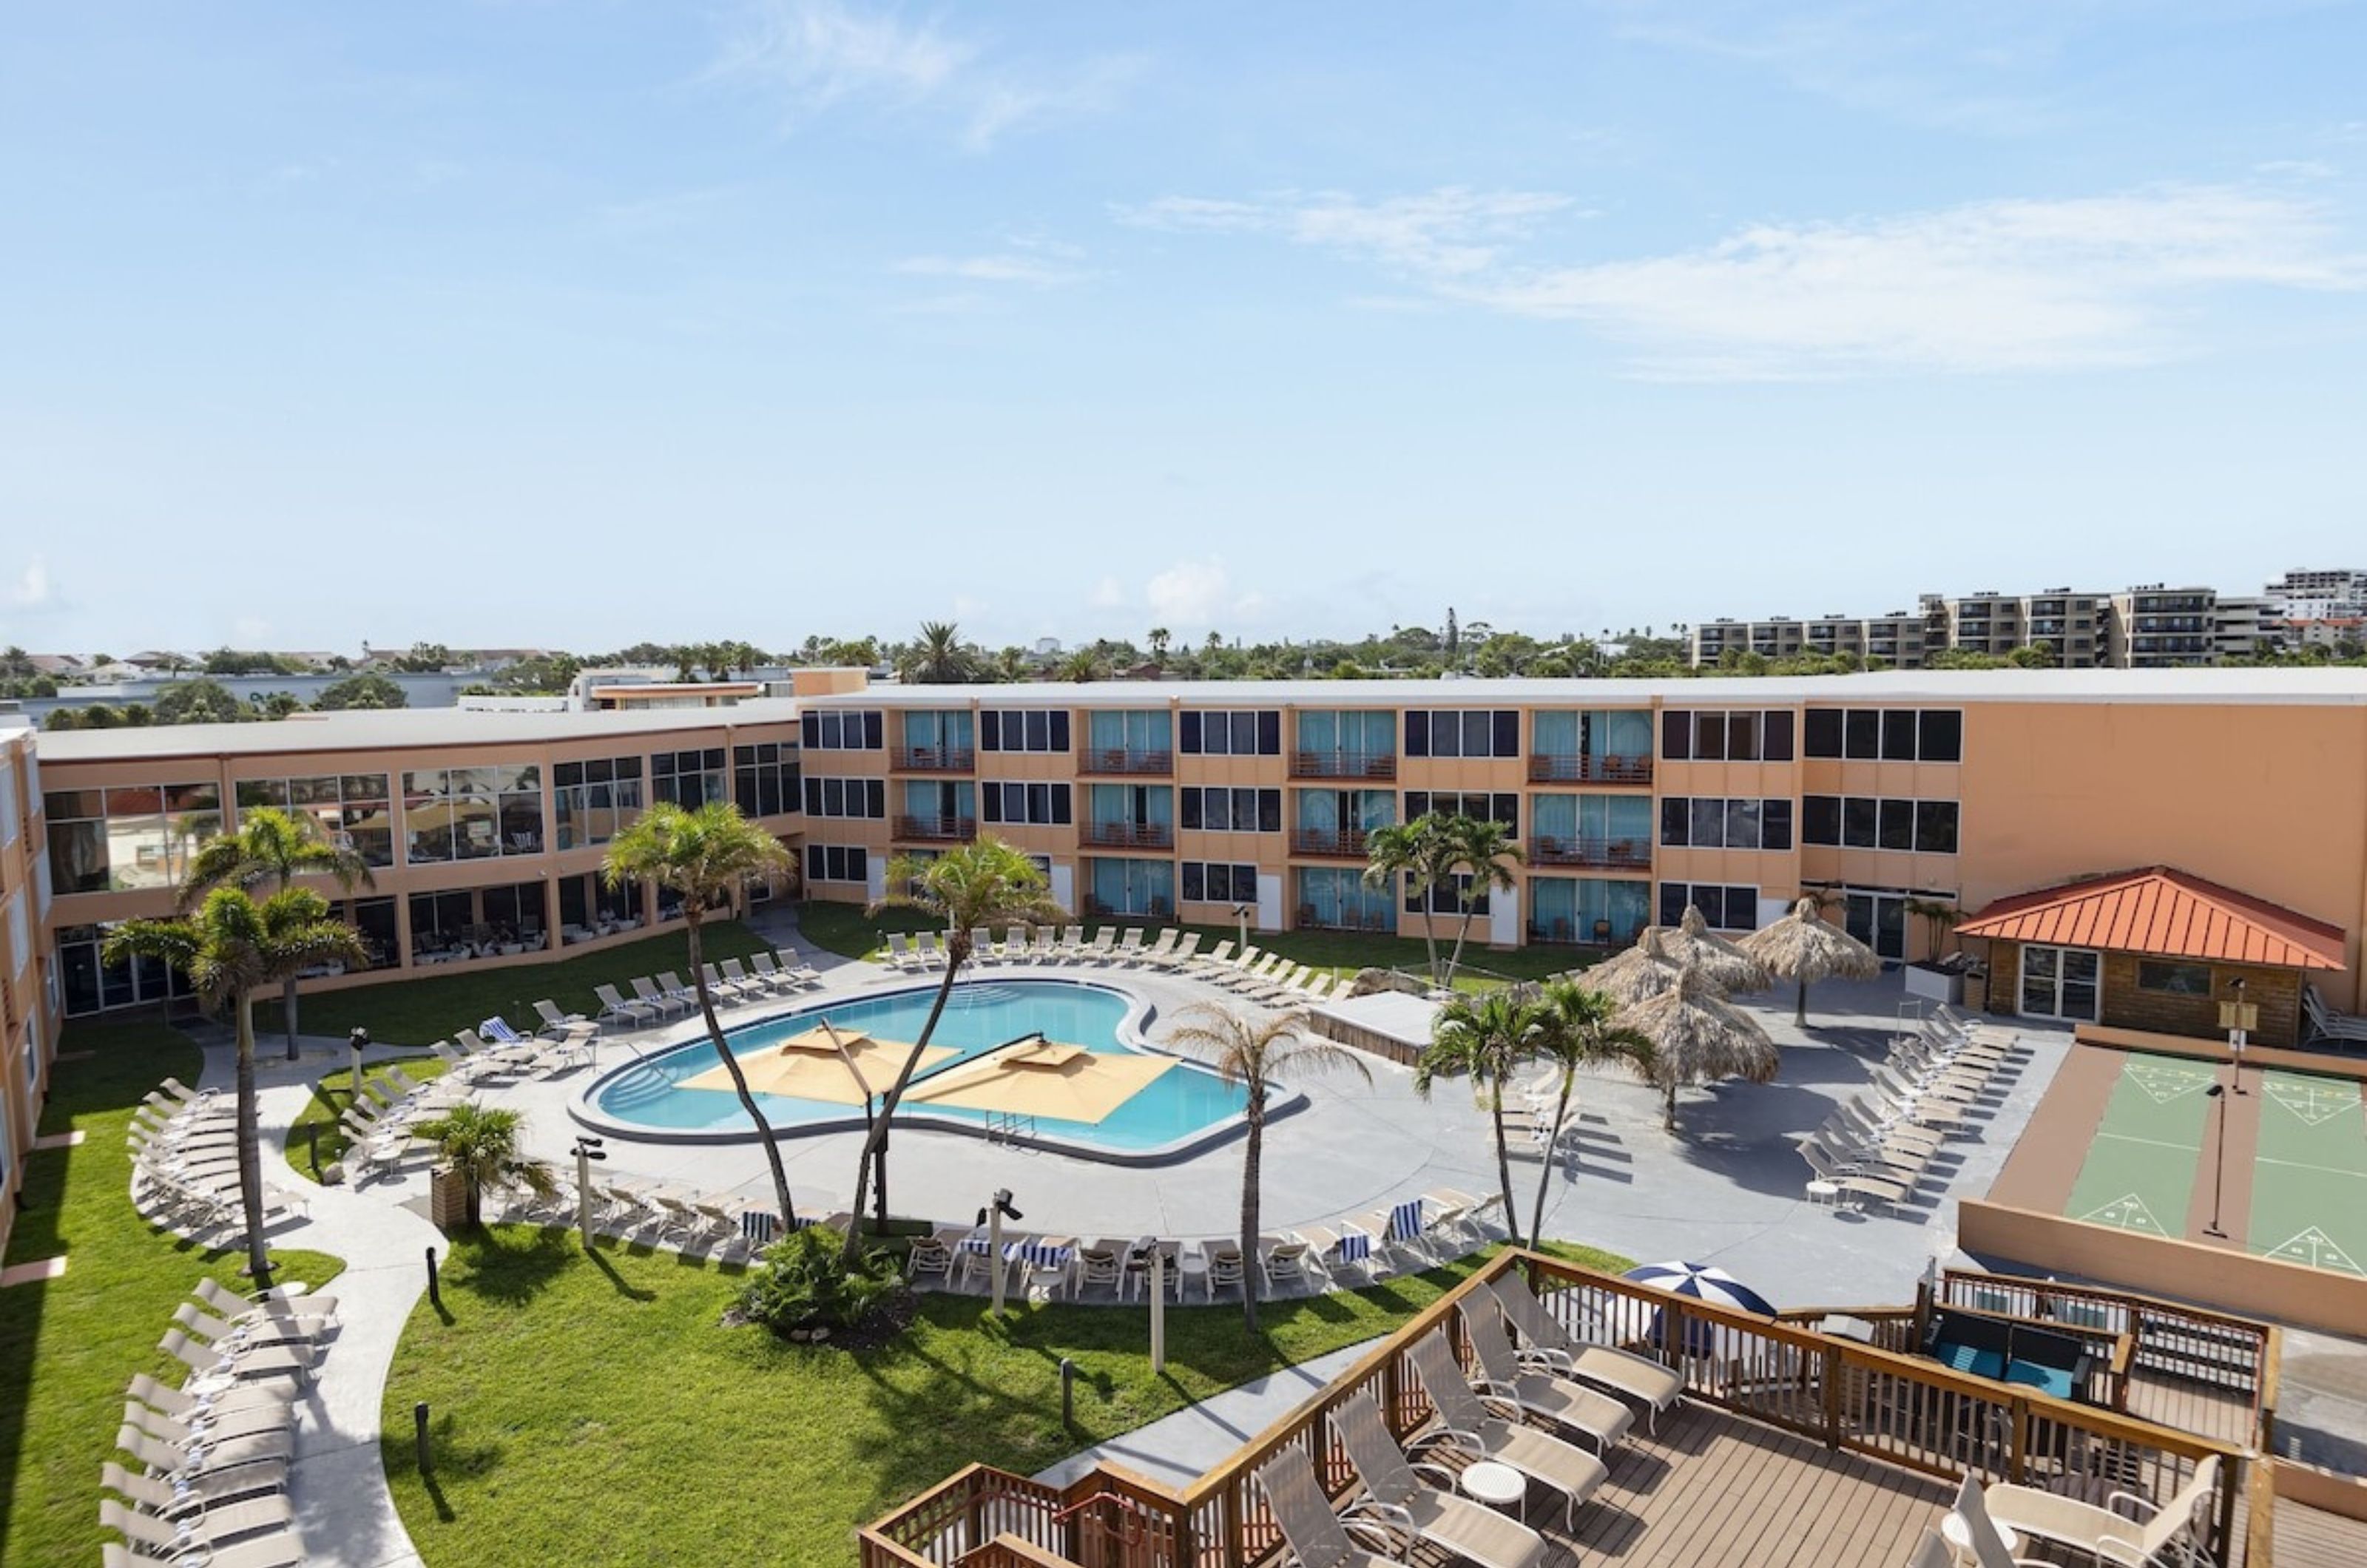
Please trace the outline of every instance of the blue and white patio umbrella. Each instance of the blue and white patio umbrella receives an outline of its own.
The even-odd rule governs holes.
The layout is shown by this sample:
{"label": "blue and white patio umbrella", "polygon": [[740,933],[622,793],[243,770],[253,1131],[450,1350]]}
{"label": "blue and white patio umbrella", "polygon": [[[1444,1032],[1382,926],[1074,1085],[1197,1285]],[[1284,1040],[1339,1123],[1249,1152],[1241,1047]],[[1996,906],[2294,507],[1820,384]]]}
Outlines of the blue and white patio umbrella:
{"label": "blue and white patio umbrella", "polygon": [[[1772,1317],[1778,1309],[1748,1286],[1719,1268],[1690,1262],[1676,1261],[1637,1267],[1623,1276],[1626,1279],[1739,1311]],[[1690,1355],[1716,1354],[1715,1325],[1689,1318],[1685,1348]],[[1664,1339],[1660,1314],[1656,1311],[1648,1335],[1656,1345]]]}

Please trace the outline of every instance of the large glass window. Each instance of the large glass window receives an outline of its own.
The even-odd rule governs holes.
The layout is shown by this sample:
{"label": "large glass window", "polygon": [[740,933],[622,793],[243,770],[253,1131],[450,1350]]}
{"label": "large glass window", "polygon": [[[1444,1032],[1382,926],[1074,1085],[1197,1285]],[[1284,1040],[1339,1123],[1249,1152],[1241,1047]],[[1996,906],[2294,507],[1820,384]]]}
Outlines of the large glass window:
{"label": "large glass window", "polygon": [[650,759],[650,796],[652,803],[669,803],[692,810],[730,798],[724,748],[713,748],[652,753]]}
{"label": "large glass window", "polygon": [[807,777],[802,780],[806,815],[820,818],[886,819],[886,781],[875,778]]}
{"label": "large glass window", "polygon": [[557,763],[553,765],[553,809],[558,848],[564,850],[606,843],[639,817],[644,806],[642,759],[637,756]]}
{"label": "large glass window", "polygon": [[1651,917],[1651,884],[1642,881],[1600,878],[1540,876],[1530,880],[1529,935],[1532,941],[1608,944],[1631,941]]}
{"label": "large glass window", "polygon": [[1397,929],[1397,915],[1389,890],[1367,886],[1359,868],[1351,867],[1304,868],[1296,873],[1297,880],[1297,926],[1300,929],[1316,929],[1388,932]]}
{"label": "large glass window", "polygon": [[1063,753],[1071,750],[1071,715],[1068,709],[1037,709],[985,710],[979,715],[980,749],[984,751]]}
{"label": "large glass window", "polygon": [[406,862],[413,864],[539,853],[543,848],[540,769],[538,765],[500,763],[481,767],[410,771],[403,775],[403,821]]}
{"label": "large glass window", "polygon": [[[734,796],[740,811],[753,818],[798,812],[801,805],[799,750],[795,744],[781,742],[767,742],[734,747]],[[963,719],[967,728],[968,714],[953,716]]]}
{"label": "large glass window", "polygon": [[1792,761],[1794,756],[1794,716],[1785,710],[1671,710],[1662,714],[1662,757],[1673,761]]}
{"label": "large glass window", "polygon": [[1894,798],[1811,795],[1804,798],[1802,836],[1805,844],[1952,854],[1957,852],[1960,804],[1953,801],[1921,801]]}
{"label": "large glass window", "polygon": [[394,864],[392,810],[388,773],[360,775],[316,775],[288,778],[240,780],[233,788],[239,812],[267,807],[311,818],[323,840],[351,850],[370,866],[383,867]]}
{"label": "large glass window", "polygon": [[1707,926],[1719,930],[1750,931],[1758,927],[1758,890],[1755,886],[1662,882],[1660,886],[1659,912],[1661,924],[1671,926],[1679,924],[1688,905],[1699,908]]}
{"label": "large glass window", "polygon": [[643,923],[642,887],[639,882],[629,880],[612,888],[600,872],[568,877],[560,884],[561,942],[579,943],[640,927]]}
{"label": "large glass window", "polygon": [[118,1008],[154,1004],[195,995],[185,976],[160,962],[145,959],[108,965],[101,963],[100,953],[111,925],[89,924],[59,929],[54,943],[60,975],[60,996],[66,1016],[81,1016]]}
{"label": "large glass window", "polygon": [[980,792],[983,818],[989,822],[1014,825],[1070,825],[1073,819],[1072,786],[1067,784],[991,782],[980,784]]}
{"label": "large glass window", "polygon": [[1179,790],[1179,822],[1182,829],[1239,832],[1279,832],[1282,828],[1282,792],[1278,789],[1201,787],[1188,786]]}
{"label": "large glass window", "polygon": [[868,854],[864,846],[809,845],[807,849],[807,875],[809,881],[866,885],[868,880]]}
{"label": "large glass window", "polygon": [[1661,802],[1661,843],[1672,847],[1721,848],[1786,851],[1793,847],[1793,805],[1785,798],[1669,797]]}
{"label": "large glass window", "polygon": [[1809,708],[1805,715],[1804,749],[1807,758],[1959,762],[1962,759],[1963,713],[1955,709],[1852,709]]}
{"label": "large glass window", "polygon": [[1405,820],[1412,821],[1428,813],[1450,818],[1458,817],[1503,824],[1509,834],[1519,834],[1519,796],[1516,793],[1443,792],[1409,791],[1404,799]]}
{"label": "large glass window", "polygon": [[1090,912],[1099,915],[1165,918],[1173,914],[1175,891],[1175,867],[1172,862],[1119,858],[1098,858],[1092,862]]}
{"label": "large glass window", "polygon": [[1238,905],[1254,905],[1257,896],[1257,866],[1252,863],[1206,863],[1189,860],[1180,864],[1182,900],[1187,903],[1205,902]]}
{"label": "large glass window", "polygon": [[1279,710],[1186,710],[1177,715],[1178,749],[1182,753],[1213,755],[1279,755],[1281,751],[1281,717]]}
{"label": "large glass window", "polygon": [[1458,758],[1505,758],[1520,756],[1520,729],[1518,710],[1408,710],[1404,716],[1405,754],[1410,757]]}
{"label": "large glass window", "polygon": [[50,852],[59,891],[69,893],[169,887],[179,883],[196,849],[221,829],[220,789],[212,784],[185,783],[50,792],[43,797]]}
{"label": "large glass window", "polygon": [[805,712],[800,719],[804,750],[876,750],[884,749],[884,717],[880,710],[825,710]]}
{"label": "large glass window", "polygon": [[1093,764],[1104,768],[1145,767],[1165,763],[1172,753],[1171,716],[1165,709],[1146,710],[1095,710],[1087,715],[1088,748]]}

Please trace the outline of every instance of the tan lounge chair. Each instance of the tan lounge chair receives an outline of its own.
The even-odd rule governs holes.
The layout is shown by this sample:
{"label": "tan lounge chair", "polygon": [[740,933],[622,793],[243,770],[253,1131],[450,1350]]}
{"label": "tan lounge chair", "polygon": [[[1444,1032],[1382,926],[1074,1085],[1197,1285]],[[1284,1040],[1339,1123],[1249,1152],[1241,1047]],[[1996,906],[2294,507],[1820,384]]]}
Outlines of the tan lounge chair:
{"label": "tan lounge chair", "polygon": [[[1987,1489],[1981,1500],[1991,1520],[2025,1535],[2069,1545],[2103,1562],[2136,1568],[2181,1557],[2198,1562],[2203,1558],[2194,1542],[2214,1498],[2218,1476],[2218,1458],[2214,1454],[2199,1460],[2192,1476],[2169,1501],[2157,1506],[2146,1498],[2114,1491],[2101,1506],[2033,1487],[2005,1483]],[[2143,1519],[2120,1511],[2125,1506],[2147,1511]]]}
{"label": "tan lounge chair", "polygon": [[1475,1306],[1475,1298],[1467,1298],[1460,1308],[1467,1337],[1484,1373],[1478,1385],[1483,1392],[1513,1400],[1523,1411],[1586,1436],[1602,1453],[1619,1442],[1632,1425],[1632,1413],[1619,1402],[1563,1377],[1523,1370],[1492,1298]]}
{"label": "tan lounge chair", "polygon": [[1418,1441],[1435,1439],[1457,1448],[1473,1459],[1496,1461],[1561,1493],[1566,1499],[1565,1528],[1573,1524],[1576,1506],[1589,1499],[1607,1478],[1607,1470],[1600,1458],[1519,1421],[1519,1409],[1509,1401],[1499,1401],[1510,1409],[1510,1420],[1489,1410],[1488,1399],[1473,1389],[1441,1328],[1423,1337],[1410,1350],[1415,1372],[1437,1411],[1442,1426]]}
{"label": "tan lounge chair", "polygon": [[[1330,1568],[1377,1568],[1404,1561],[1397,1531],[1364,1504],[1353,1505],[1346,1517],[1334,1512],[1303,1449],[1284,1449],[1256,1472],[1260,1490],[1294,1560]],[[1358,1544],[1359,1538],[1380,1545],[1378,1553]]]}
{"label": "tan lounge chair", "polygon": [[[176,1522],[141,1514],[109,1498],[100,1503],[100,1524],[123,1535],[138,1552],[179,1562],[196,1555],[211,1568],[297,1568],[303,1561],[302,1544],[284,1517],[277,1526],[260,1525],[248,1517],[251,1511],[276,1506],[284,1517],[288,1508],[284,1499],[237,1505]],[[244,1535],[251,1537],[260,1529],[273,1529],[277,1533],[228,1546],[221,1544]]]}
{"label": "tan lounge chair", "polygon": [[1358,1393],[1332,1412],[1329,1421],[1378,1512],[1418,1538],[1487,1568],[1529,1568],[1544,1560],[1547,1545],[1536,1531],[1495,1509],[1455,1494],[1454,1472],[1429,1461],[1410,1461],[1386,1427],[1379,1405],[1370,1393]]}
{"label": "tan lounge chair", "polygon": [[1649,1425],[1656,1430],[1657,1416],[1674,1406],[1684,1394],[1684,1380],[1677,1371],[1648,1357],[1576,1338],[1553,1316],[1521,1273],[1512,1270],[1480,1290],[1491,1290],[1505,1316],[1524,1343],[1523,1355],[1542,1360],[1548,1369],[1638,1402],[1648,1409]]}

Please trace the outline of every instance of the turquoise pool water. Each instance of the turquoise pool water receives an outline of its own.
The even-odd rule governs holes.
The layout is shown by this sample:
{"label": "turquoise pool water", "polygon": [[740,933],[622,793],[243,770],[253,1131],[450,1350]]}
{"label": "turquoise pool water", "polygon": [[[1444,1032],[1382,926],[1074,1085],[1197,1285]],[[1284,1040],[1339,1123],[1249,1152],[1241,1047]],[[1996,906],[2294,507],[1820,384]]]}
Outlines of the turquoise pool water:
{"label": "turquoise pool water", "polygon": [[[930,1042],[961,1053],[928,1070],[940,1073],[998,1045],[1036,1033],[1097,1052],[1132,1054],[1117,1034],[1133,1004],[1120,992],[1070,982],[1014,980],[957,986]],[[656,1134],[711,1137],[754,1132],[732,1091],[685,1087],[685,1082],[719,1064],[713,1043],[701,1039],[668,1049],[615,1071],[588,1092],[587,1104],[603,1120]],[[1030,1130],[1044,1140],[1138,1154],[1190,1139],[1243,1113],[1246,1089],[1188,1060],[1159,1077],[1097,1124],[1038,1117]],[[935,994],[934,987],[852,1001],[809,1006],[726,1032],[735,1055],[760,1052],[827,1019],[835,1027],[899,1042],[918,1040]],[[756,1100],[776,1131],[825,1123],[860,1122],[861,1108],[759,1092]],[[929,1118],[986,1124],[986,1112],[931,1105]]]}

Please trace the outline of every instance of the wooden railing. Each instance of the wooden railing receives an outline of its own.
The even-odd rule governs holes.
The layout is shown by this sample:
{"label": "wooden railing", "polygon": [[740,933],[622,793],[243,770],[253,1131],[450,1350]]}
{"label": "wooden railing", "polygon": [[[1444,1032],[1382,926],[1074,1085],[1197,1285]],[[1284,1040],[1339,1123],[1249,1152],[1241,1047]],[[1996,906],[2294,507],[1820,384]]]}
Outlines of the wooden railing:
{"label": "wooden railing", "polygon": [[1394,779],[1398,773],[1398,760],[1394,753],[1373,753],[1330,750],[1297,750],[1290,754],[1290,776],[1299,778]]}
{"label": "wooden railing", "polygon": [[1594,783],[1648,785],[1653,780],[1653,758],[1648,755],[1602,755],[1531,753],[1527,775],[1532,783]]}
{"label": "wooden railing", "polygon": [[975,818],[958,817],[902,815],[896,818],[894,834],[898,840],[963,842],[976,838],[977,823]]}
{"label": "wooden railing", "polygon": [[897,771],[920,772],[968,773],[975,769],[975,753],[972,748],[946,746],[929,747],[899,747],[893,754],[891,766]]}
{"label": "wooden railing", "polygon": [[1964,1474],[2037,1485],[2096,1483],[2158,1503],[2171,1497],[2205,1457],[2218,1455],[2224,1467],[2204,1543],[2214,1562],[2227,1565],[2237,1498],[2248,1483],[2248,1458],[2242,1450],[2009,1385],[1956,1374],[1930,1361],[1819,1335],[1797,1324],[1759,1317],[1525,1252],[1505,1251],[1414,1317],[1339,1377],[1195,1482],[1177,1490],[1105,1465],[1059,1491],[1003,1472],[974,1466],[861,1532],[864,1565],[954,1565],[1005,1530],[1082,1568],[1251,1568],[1282,1545],[1253,1478],[1269,1459],[1289,1448],[1304,1451],[1335,1495],[1353,1485],[1353,1474],[1327,1427],[1328,1416],[1356,1393],[1370,1392],[1400,1438],[1420,1429],[1433,1415],[1406,1357],[1411,1344],[1442,1326],[1462,1354],[1459,1304],[1483,1283],[1523,1268],[1556,1318],[1579,1337],[1603,1337],[1678,1368],[1693,1398],[1891,1464],[1948,1479]]}
{"label": "wooden railing", "polygon": [[1289,834],[1290,852],[1296,855],[1314,857],[1365,858],[1367,836],[1363,829],[1293,829]]}
{"label": "wooden railing", "polygon": [[1165,750],[1142,750],[1124,748],[1085,748],[1080,754],[1080,773],[1135,776],[1156,776],[1171,774],[1173,770],[1173,753]]}
{"label": "wooden railing", "polygon": [[1173,842],[1173,829],[1170,824],[1087,820],[1080,826],[1081,840],[1089,847],[1170,849]]}
{"label": "wooden railing", "polygon": [[1622,869],[1648,869],[1651,863],[1651,847],[1648,839],[1611,839],[1563,838],[1540,835],[1530,839],[1527,856],[1532,866],[1578,866]]}

